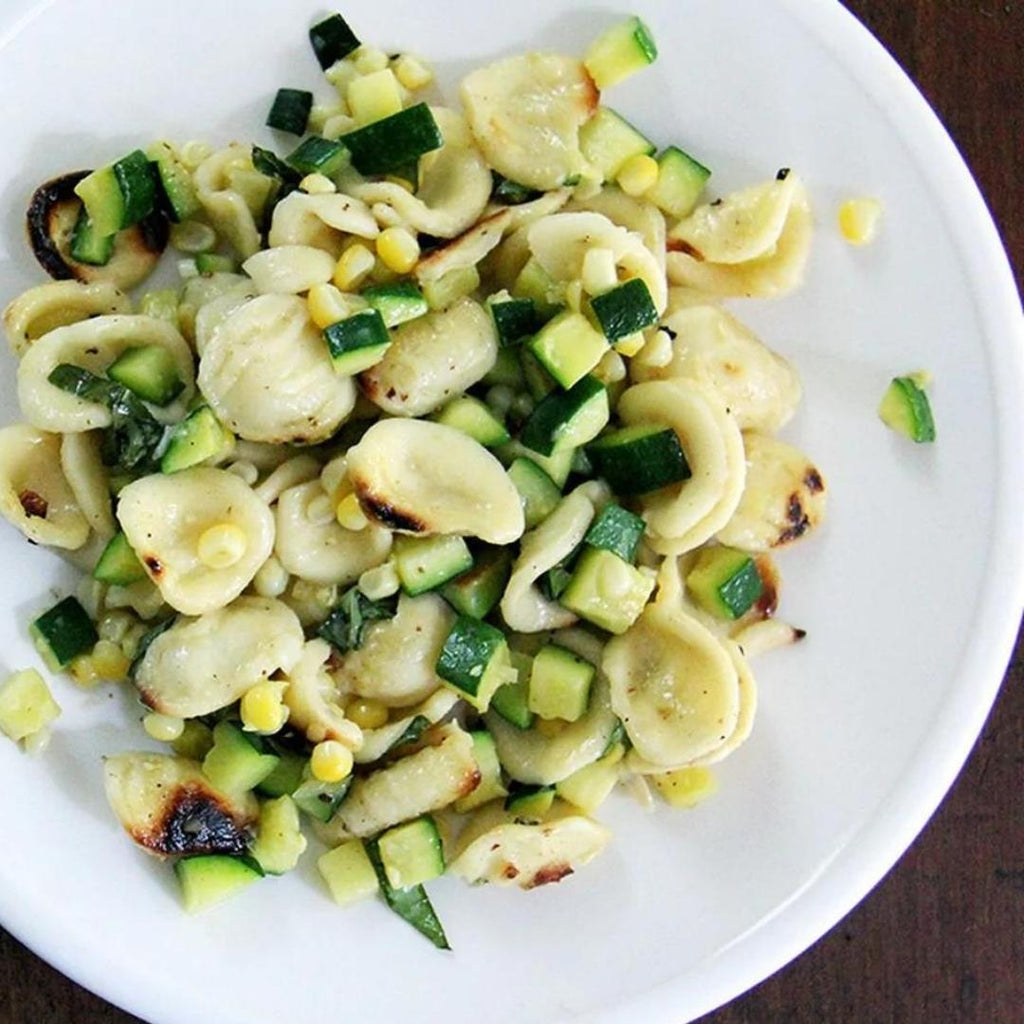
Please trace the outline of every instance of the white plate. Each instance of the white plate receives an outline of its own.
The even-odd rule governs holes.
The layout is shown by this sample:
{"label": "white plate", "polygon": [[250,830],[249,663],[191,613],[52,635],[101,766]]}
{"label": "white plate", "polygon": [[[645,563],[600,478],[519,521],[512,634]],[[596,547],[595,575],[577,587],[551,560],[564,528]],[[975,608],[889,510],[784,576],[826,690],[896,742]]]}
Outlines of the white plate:
{"label": "white plate", "polygon": [[[828,528],[783,557],[785,616],[810,630],[807,643],[757,664],[764,698],[754,737],[720,772],[721,794],[695,812],[646,814],[623,799],[608,812],[617,837],[611,851],[562,885],[533,892],[471,891],[446,878],[431,887],[456,952],[439,954],[375,902],[343,913],[325,899],[312,864],[195,920],[179,913],[171,872],[135,851],[110,819],[100,788],[99,755],[138,743],[131,703],[57,684],[66,712],[49,754],[37,762],[0,743],[0,915],[6,927],[63,971],[122,1007],[159,1024],[406,1019],[506,1022],[562,1019],[684,1021],[707,1011],[767,976],[814,941],[869,890],[919,831],[960,768],[993,700],[1017,625],[1022,593],[1022,331],[1015,289],[983,202],[945,133],[899,69],[839,5],[828,0],[637,0],[662,48],[656,67],[612,92],[608,100],[658,140],[680,143],[711,166],[720,192],[794,166],[810,185],[820,227],[807,287],[785,303],[741,306],[740,313],[804,372],[807,400],[788,436],[814,455],[832,487]],[[5,298],[41,277],[21,239],[24,202],[37,182],[56,172],[97,164],[155,136],[264,139],[260,124],[277,85],[322,86],[304,34],[316,8],[297,2],[58,0],[6,9],[0,44],[0,93],[5,103],[1,293]],[[448,83],[485,59],[530,47],[579,49],[623,11],[541,0],[501,4],[348,1],[345,14],[367,39],[436,59]],[[0,533],[2,669],[34,662],[23,627],[63,577],[54,557],[26,547],[6,528]],[[874,411],[889,377],[921,366],[932,369],[939,443],[915,448],[881,428]],[[880,241],[863,252],[844,245],[834,227],[836,205],[852,194],[880,195],[888,210]],[[10,361],[1,379],[4,420],[15,418]]]}

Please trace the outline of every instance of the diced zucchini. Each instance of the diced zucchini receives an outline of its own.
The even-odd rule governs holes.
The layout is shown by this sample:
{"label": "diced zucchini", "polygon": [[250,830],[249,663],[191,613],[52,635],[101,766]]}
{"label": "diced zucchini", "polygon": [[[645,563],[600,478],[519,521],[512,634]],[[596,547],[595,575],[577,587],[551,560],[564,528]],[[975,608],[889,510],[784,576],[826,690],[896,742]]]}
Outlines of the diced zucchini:
{"label": "diced zucchini", "polygon": [[174,870],[180,884],[184,908],[189,914],[205,910],[230,898],[262,877],[262,871],[252,859],[219,854],[207,854],[181,858],[175,863]]}
{"label": "diced zucchini", "polygon": [[502,385],[518,389],[524,385],[523,371],[516,351],[509,348],[500,348],[494,364],[483,377],[482,383],[489,386]]}
{"label": "diced zucchini", "polygon": [[76,185],[75,192],[83,202],[97,234],[101,237],[111,235],[144,219],[154,210],[156,196],[156,182],[149,160],[143,151],[136,150],[111,165],[93,172]]}
{"label": "diced zucchini", "polygon": [[537,199],[543,193],[506,178],[492,169],[492,178],[494,183],[491,196],[494,201],[508,205],[519,205]]}
{"label": "diced zucchini", "polygon": [[302,781],[292,794],[292,799],[300,810],[317,820],[325,823],[330,821],[350,790],[353,779],[352,775],[337,783],[323,782],[314,778],[307,763],[304,769]]}
{"label": "diced zucchini", "polygon": [[562,498],[561,490],[541,467],[530,458],[520,457],[515,459],[507,471],[520,496],[524,511],[525,526],[528,530],[538,525],[551,514]]}
{"label": "diced zucchini", "polygon": [[894,378],[890,384],[879,407],[879,416],[885,424],[895,431],[917,443],[929,443],[935,440],[936,434],[933,416],[927,395],[920,383],[911,375]]}
{"label": "diced zucchini", "polygon": [[641,614],[654,589],[655,581],[653,574],[647,574],[607,550],[588,548],[581,557],[570,582],[560,599],[561,604],[586,620],[614,634],[624,633]]}
{"label": "diced zucchini", "polygon": [[269,775],[277,765],[279,760],[274,754],[263,754],[248,740],[240,728],[226,720],[218,723],[213,730],[214,744],[203,760],[203,773],[215,787],[229,793],[242,793],[253,789]]}
{"label": "diced zucchini", "polygon": [[549,455],[585,444],[594,439],[608,422],[610,413],[607,391],[600,380],[588,374],[567,391],[552,393],[539,403],[523,427],[520,439],[525,446],[544,455]]}
{"label": "diced zucchini", "polygon": [[320,136],[312,135],[307,138],[290,154],[285,158],[285,162],[296,171],[303,175],[317,173],[330,177],[342,168],[349,160],[349,153],[341,142],[327,139]]}
{"label": "diced zucchini", "polygon": [[606,480],[615,492],[621,495],[643,494],[689,478],[691,472],[678,437],[673,429],[657,424],[637,424],[609,433],[589,446],[587,451],[597,474]]}
{"label": "diced zucchini", "polygon": [[192,467],[221,454],[234,445],[234,436],[223,426],[209,407],[204,405],[195,409],[174,427],[161,460],[161,472],[173,473]]}
{"label": "diced zucchini", "polygon": [[283,874],[294,869],[307,846],[307,841],[301,830],[298,808],[289,796],[285,795],[263,803],[261,807],[257,835],[251,849],[252,855],[265,873],[276,875]]}
{"label": "diced zucchini", "polygon": [[479,272],[475,266],[468,267],[454,267],[435,280],[426,282],[423,287],[423,293],[430,310],[438,311],[447,309],[460,299],[474,292],[480,285]]}
{"label": "diced zucchini", "polygon": [[64,668],[76,657],[92,650],[99,638],[96,628],[86,611],[75,597],[69,595],[35,619],[30,627],[30,634],[37,651],[51,670],[58,671]]}
{"label": "diced zucchini", "polygon": [[[454,807],[458,813],[466,813],[490,801],[507,795],[507,790],[502,781],[501,767],[493,737],[486,729],[480,729],[471,733],[473,744],[473,754],[480,771],[480,784],[468,794],[455,802]],[[496,706],[492,698],[492,707]]]}
{"label": "diced zucchini", "polygon": [[440,593],[458,613],[476,619],[484,619],[498,605],[506,587],[511,571],[511,552],[507,547],[486,548],[476,556],[472,568],[446,584]]}
{"label": "diced zucchini", "polygon": [[299,136],[305,135],[313,102],[313,95],[311,91],[288,88],[279,88],[266,119],[266,126]]}
{"label": "diced zucchini", "polygon": [[589,528],[584,540],[591,547],[612,551],[627,562],[635,562],[636,553],[645,529],[645,524],[642,518],[613,502],[603,507]]}
{"label": "diced zucchini", "polygon": [[500,454],[503,461],[511,464],[516,458],[525,457],[532,461],[543,470],[559,489],[564,487],[571,473],[576,449],[568,448],[546,456],[537,452],[514,440],[508,445],[502,447]]}
{"label": "diced zucchini", "polygon": [[350,154],[353,167],[363,175],[382,175],[416,161],[425,154],[443,146],[443,138],[428,105],[420,103],[342,136],[341,141]]}
{"label": "diced zucchini", "polygon": [[339,13],[335,13],[310,28],[309,37],[315,55],[322,69],[326,71],[337,61],[349,55],[361,45],[360,41]]}
{"label": "diced zucchini", "polygon": [[619,779],[619,765],[625,753],[625,747],[620,743],[616,743],[599,760],[579,769],[571,775],[557,783],[555,787],[557,795],[588,815],[594,814],[611,793]]}
{"label": "diced zucchini", "polygon": [[114,253],[115,235],[102,236],[98,233],[83,204],[79,213],[72,236],[70,254],[75,261],[95,266],[106,266]]}
{"label": "diced zucchini", "polygon": [[763,582],[754,559],[747,553],[736,549],[722,546],[704,549],[699,555],[693,568],[686,576],[686,585],[693,596],[702,607],[711,614],[724,619],[737,619],[747,612],[763,593]]}
{"label": "diced zucchini", "polygon": [[669,805],[673,807],[691,809],[711,795],[717,790],[717,782],[710,768],[696,765],[662,773],[653,774],[647,777]]}
{"label": "diced zucchini", "polygon": [[519,680],[502,685],[494,695],[491,702],[491,707],[505,720],[520,729],[525,730],[530,728],[534,719],[534,713],[529,709],[528,694],[528,680]]}
{"label": "diced zucchini", "polygon": [[[201,761],[212,747],[213,743],[212,728],[197,719],[186,719],[181,735],[170,743],[174,753],[191,761]],[[135,664],[139,661],[140,655],[136,654]],[[143,649],[140,641],[139,649]],[[168,622],[174,622],[170,618]]]}
{"label": "diced zucchini", "polygon": [[10,739],[16,743],[40,732],[59,716],[61,709],[53,698],[45,681],[39,672],[34,669],[26,669],[9,675],[0,686],[0,730]]}
{"label": "diced zucchini", "polygon": [[327,885],[334,900],[339,906],[346,906],[378,894],[380,888],[376,872],[360,839],[352,839],[325,853],[317,861],[318,868]]}
{"label": "diced zucchini", "polygon": [[521,818],[543,818],[552,808],[556,793],[554,785],[533,786],[513,782],[510,786],[509,792],[504,804],[505,810],[510,812]]}
{"label": "diced zucchini", "polygon": [[563,307],[565,296],[565,284],[554,279],[535,258],[531,257],[523,267],[511,289],[513,296],[520,298],[528,298],[533,302],[539,316],[545,320],[555,315]]}
{"label": "diced zucchini", "polygon": [[428,814],[417,819],[394,827],[381,834],[377,841],[381,862],[390,885],[396,889],[404,889],[436,878],[444,873],[445,867],[441,837],[434,819]]}
{"label": "diced zucchini", "polygon": [[658,51],[651,32],[639,17],[633,16],[605,31],[591,45],[584,59],[584,65],[599,90],[603,90],[622,81],[655,61]]}
{"label": "diced zucchini", "polygon": [[505,444],[510,440],[510,436],[503,422],[495,416],[485,403],[474,397],[463,395],[450,402],[432,417],[435,421],[460,431],[486,447],[493,447]]}
{"label": "diced zucchini", "polygon": [[202,208],[190,173],[177,157],[168,143],[158,142],[148,148],[147,155],[152,162],[156,172],[156,179],[166,201],[165,206],[173,221],[181,223],[197,215]]}
{"label": "diced zucchini", "polygon": [[451,949],[442,926],[422,885],[416,885],[405,888],[394,888],[388,880],[376,841],[368,841],[365,846],[366,852],[376,873],[381,892],[389,908],[432,942],[437,948]]}
{"label": "diced zucchini", "polygon": [[505,347],[515,345],[536,333],[542,323],[532,299],[526,298],[515,299],[511,298],[490,303],[490,309],[495,325],[500,345]]}
{"label": "diced zucchini", "polygon": [[619,114],[607,107],[601,106],[581,128],[579,135],[581,151],[589,163],[599,170],[605,181],[613,181],[625,163],[636,155],[654,155],[657,147]]}
{"label": "diced zucchini", "polygon": [[393,554],[399,578],[406,593],[413,596],[435,589],[470,569],[473,564],[473,558],[463,537],[456,535],[439,535],[427,537],[397,536],[394,543]]}
{"label": "diced zucchini", "polygon": [[273,798],[292,795],[301,784],[308,761],[306,758],[292,751],[283,749],[274,749],[278,757],[278,763],[273,769],[256,787],[260,794]]}
{"label": "diced zucchini", "polygon": [[435,668],[436,674],[460,695],[481,712],[486,710],[496,689],[515,676],[510,664],[508,645],[501,631],[492,626],[467,616],[459,616],[452,627],[439,655]]}
{"label": "diced zucchini", "polygon": [[237,262],[232,257],[221,254],[209,252],[195,254],[195,263],[197,271],[202,275],[210,275],[220,273],[237,273],[239,269]]}
{"label": "diced zucchini", "polygon": [[659,170],[657,182],[644,196],[670,217],[681,218],[688,216],[696,206],[707,181],[712,172],[678,147],[670,146],[658,158]]}
{"label": "diced zucchini", "polygon": [[354,375],[375,365],[383,358],[392,341],[380,312],[375,309],[363,310],[329,326],[322,332],[335,369],[341,375]]}
{"label": "diced zucchini", "polygon": [[593,369],[608,350],[608,342],[590,323],[582,314],[566,310],[552,319],[529,341],[528,347],[554,379],[565,388],[570,388]]}
{"label": "diced zucchini", "polygon": [[126,349],[107,369],[107,376],[128,388],[144,400],[161,407],[170,404],[184,389],[184,384],[179,375],[176,363],[169,350],[160,345],[145,345]]}
{"label": "diced zucchini", "polygon": [[389,67],[356,77],[349,82],[346,97],[350,112],[357,124],[364,125],[376,122],[400,112],[403,106],[402,89],[393,71]]}
{"label": "diced zucchini", "polygon": [[614,343],[622,338],[641,331],[657,322],[658,315],[646,284],[641,278],[635,278],[592,298],[591,305],[607,340]]}
{"label": "diced zucchini", "polygon": [[101,554],[93,571],[93,577],[100,582],[120,586],[129,586],[146,578],[146,572],[123,532],[118,532],[108,543]]}
{"label": "diced zucchini", "polygon": [[373,286],[364,289],[361,294],[370,306],[378,311],[387,327],[392,328],[426,314],[429,310],[428,304],[419,288],[411,282],[403,281],[390,284]]}
{"label": "diced zucchini", "polygon": [[178,314],[179,294],[175,288],[149,291],[144,294],[140,301],[140,313],[165,320],[177,329],[178,325]]}
{"label": "diced zucchini", "polygon": [[535,402],[539,402],[550,394],[558,389],[558,383],[526,345],[519,347],[519,358],[526,387],[530,395]]}
{"label": "diced zucchini", "polygon": [[547,644],[534,657],[530,676],[528,704],[533,713],[545,719],[561,719],[565,721],[576,721],[587,709],[591,687],[596,671],[595,666],[566,649],[555,644]]}

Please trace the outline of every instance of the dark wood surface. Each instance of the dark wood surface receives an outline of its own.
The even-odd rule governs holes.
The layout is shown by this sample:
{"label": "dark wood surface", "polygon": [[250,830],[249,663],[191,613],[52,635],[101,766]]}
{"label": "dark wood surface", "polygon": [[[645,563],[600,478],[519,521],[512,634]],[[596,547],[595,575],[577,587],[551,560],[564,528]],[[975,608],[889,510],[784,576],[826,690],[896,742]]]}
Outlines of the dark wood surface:
{"label": "dark wood surface", "polygon": [[[963,774],[925,832],[896,867],[860,907],[794,963],[724,1009],[703,1019],[705,1024],[755,1024],[784,1021],[817,1024],[851,1022],[1019,1024],[1024,1021],[1024,641],[1018,637],[1017,650],[993,714]],[[939,113],[970,164],[992,209],[1017,272],[1018,288],[1024,284],[1024,190],[1020,183],[1024,147],[1024,3],[989,0],[846,0],[847,6],[864,21],[899,60]],[[126,1024],[136,1021],[63,977],[0,930],[0,1024]]]}

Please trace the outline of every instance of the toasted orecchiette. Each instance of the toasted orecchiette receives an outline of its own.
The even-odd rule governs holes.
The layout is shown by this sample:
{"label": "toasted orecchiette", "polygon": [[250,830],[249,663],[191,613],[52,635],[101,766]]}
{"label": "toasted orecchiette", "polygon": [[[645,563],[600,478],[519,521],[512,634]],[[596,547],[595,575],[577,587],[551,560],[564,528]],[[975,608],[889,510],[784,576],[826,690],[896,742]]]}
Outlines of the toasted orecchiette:
{"label": "toasted orecchiette", "polygon": [[508,207],[493,202],[487,209],[488,214],[505,210],[509,213],[508,231],[515,231],[534,222],[542,217],[555,213],[566,205],[572,197],[572,189],[563,187],[545,193],[533,200]]}
{"label": "toasted orecchiette", "polygon": [[[215,468],[198,467],[170,475],[148,475],[128,485],[119,494],[117,516],[126,537],[168,604],[185,614],[199,615],[225,606],[243,591],[272,552],[275,530],[273,515],[264,502],[235,474]],[[211,527],[234,526],[244,539],[233,560],[213,567],[202,560],[200,540]]]}
{"label": "toasted orecchiette", "polygon": [[742,497],[732,516],[719,530],[717,536],[720,543],[754,552],[764,551],[793,542],[823,521],[826,503],[826,491],[822,476],[806,455],[790,444],[768,436],[751,432],[743,435],[747,463],[746,484]]}
{"label": "toasted orecchiette", "polygon": [[590,212],[560,213],[536,221],[528,230],[529,247],[534,257],[554,279],[567,282],[580,279],[585,256],[593,247],[611,250],[616,266],[626,277],[640,277],[647,286],[656,309],[660,313],[666,308],[667,288],[659,259],[647,246],[640,234],[619,226],[602,214]]}
{"label": "toasted orecchiette", "polygon": [[635,382],[678,377],[699,382],[710,387],[722,397],[741,430],[751,429],[771,433],[780,429],[793,416],[801,397],[800,379],[792,365],[761,342],[750,330],[723,309],[710,305],[696,305],[674,311],[664,322],[672,337],[671,358],[666,365],[642,351],[630,361],[630,373]]}
{"label": "toasted orecchiette", "polygon": [[353,582],[364,572],[384,562],[390,553],[392,537],[389,531],[372,524],[361,530],[354,531],[343,528],[333,516],[327,522],[311,512],[311,503],[326,493],[317,479],[285,490],[277,500],[275,553],[283,566],[293,576],[316,583],[341,585]]}
{"label": "toasted orecchiette", "polygon": [[30,288],[15,299],[4,310],[3,319],[4,330],[14,353],[19,356],[37,339],[51,330],[100,315],[131,313],[131,301],[125,294],[108,282],[83,283],[75,280],[52,282]]}
{"label": "toasted orecchiette", "polygon": [[315,285],[331,281],[336,262],[331,253],[312,246],[288,244],[262,250],[249,257],[243,264],[243,269],[251,278],[262,294],[298,294],[307,291]]}
{"label": "toasted orecchiette", "polygon": [[532,53],[508,58],[475,70],[463,80],[460,91],[472,132],[488,163],[504,176],[529,187],[544,190],[555,189],[590,169],[579,147],[579,128],[592,116],[599,102],[599,91],[580,60],[551,53]]}
{"label": "toasted orecchiette", "polygon": [[257,297],[260,293],[254,281],[244,281],[229,288],[223,293],[203,303],[194,310],[192,336],[197,355],[202,355],[216,330],[228,317],[249,300]]}
{"label": "toasted orecchiette", "polygon": [[484,715],[487,725],[494,738],[501,764],[514,779],[531,785],[550,785],[562,780],[601,757],[616,730],[617,720],[611,705],[608,679],[601,668],[602,648],[600,641],[591,635],[579,630],[564,630],[555,634],[554,641],[598,667],[586,712],[554,735],[546,735],[536,727],[522,730],[503,719],[496,711],[490,710]]}
{"label": "toasted orecchiette", "polygon": [[415,269],[415,275],[422,284],[436,281],[450,271],[474,267],[501,242],[503,233],[511,222],[511,213],[507,210],[501,210],[485,218],[451,242],[434,250],[420,260]]}
{"label": "toasted orecchiette", "polygon": [[678,553],[692,549],[707,541],[727,522],[739,503],[745,481],[745,464],[742,435],[720,396],[699,384],[679,378],[634,385],[623,394],[617,409],[624,424],[661,423],[671,427],[678,436],[692,475],[680,484],[664,488],[643,497],[643,516],[648,525],[648,543],[661,554]]}
{"label": "toasted orecchiette", "polygon": [[499,461],[483,447],[458,430],[436,423],[412,419],[389,419],[374,424],[348,453],[348,475],[362,508],[370,518],[399,532],[418,534],[455,534],[478,537],[492,544],[510,544],[523,534],[524,516],[518,494]]}
{"label": "toasted orecchiette", "polygon": [[434,743],[396,761],[387,767],[357,778],[332,820],[317,832],[326,840],[336,842],[348,836],[364,837],[374,835],[391,826],[444,807],[473,791],[479,784],[481,776],[473,751],[472,737],[455,722],[439,727]]}
{"label": "toasted orecchiette", "polygon": [[621,720],[638,756],[663,770],[694,762],[722,745],[734,733],[740,716],[741,700],[738,670],[723,644],[702,625],[679,608],[662,601],[649,606],[629,630],[607,643],[601,667],[611,683],[611,706]]}
{"label": "toasted orecchiette", "polygon": [[242,258],[247,258],[261,248],[260,235],[252,209],[232,176],[240,171],[254,174],[251,157],[251,147],[235,143],[209,156],[194,172],[194,180],[198,197],[211,223],[221,237],[225,238]]}
{"label": "toasted orecchiette", "polygon": [[597,504],[607,500],[607,494],[599,484],[589,483],[580,486],[562,500],[553,512],[538,526],[523,537],[519,555],[513,565],[512,572],[500,605],[502,616],[510,628],[522,634],[571,626],[576,620],[575,614],[543,594],[537,584],[544,574],[570,555],[582,541],[597,511]]}
{"label": "toasted orecchiette", "polygon": [[415,597],[401,596],[394,618],[371,623],[366,629],[362,646],[344,655],[335,675],[341,687],[347,692],[377,701],[389,707],[404,707],[426,699],[444,683],[435,672],[435,665],[455,618],[452,608],[437,594],[425,594]]}
{"label": "toasted orecchiette", "polygon": [[667,231],[664,214],[652,202],[630,196],[617,188],[605,187],[595,195],[583,200],[575,198],[566,208],[566,212],[587,211],[603,215],[615,224],[639,235],[647,248],[656,259],[663,274],[665,270],[666,236]]}
{"label": "toasted orecchiette", "polygon": [[0,512],[32,542],[72,550],[81,548],[89,538],[90,526],[65,475],[61,460],[61,436],[20,424],[0,429]]}
{"label": "toasted orecchiette", "polygon": [[352,235],[368,239],[375,238],[379,233],[378,225],[366,204],[359,199],[338,193],[312,195],[297,191],[292,193],[275,206],[268,241],[271,247],[295,245],[315,247],[336,257],[341,253],[346,238]]}
{"label": "toasted orecchiette", "polygon": [[351,194],[374,206],[382,204],[389,208],[400,222],[417,231],[441,238],[453,238],[477,222],[486,207],[493,184],[489,167],[477,149],[462,117],[451,109],[434,107],[432,111],[444,141],[442,148],[420,157],[419,188],[414,196],[399,184],[385,181],[360,183],[349,188]]}
{"label": "toasted orecchiette", "polygon": [[574,867],[586,864],[602,851],[612,837],[610,831],[595,821],[575,811],[568,805],[558,800],[540,820],[525,821],[495,803],[478,810],[459,838],[456,857],[451,864],[451,871],[471,884],[514,885],[527,890],[559,881],[573,873]]}
{"label": "toasted orecchiette", "polygon": [[480,380],[494,365],[499,347],[492,317],[479,303],[469,298],[463,298],[446,310],[427,314],[400,326],[392,332],[392,343],[381,361],[361,374],[359,379],[364,392],[380,409],[397,416],[423,416],[433,411]]}
{"label": "toasted orecchiette", "polygon": [[424,719],[427,723],[436,724],[454,710],[460,699],[454,691],[442,686],[423,701],[408,710],[403,717],[392,720],[379,728],[363,731],[363,743],[355,753],[354,759],[356,763],[364,764],[372,763],[380,758],[399,742],[417,719]]}
{"label": "toasted orecchiette", "polygon": [[152,409],[154,416],[165,423],[180,419],[194,393],[194,374],[192,354],[184,338],[167,321],[143,315],[112,315],[96,317],[53,330],[37,340],[25,353],[18,367],[18,399],[25,418],[41,429],[68,433],[107,427],[111,422],[111,413],[106,405],[75,396],[49,382],[48,376],[60,364],[70,364],[102,376],[109,365],[128,348],[150,345],[159,346],[169,352],[184,389],[174,402],[165,407]]}
{"label": "toasted orecchiette", "polygon": [[259,813],[259,803],[252,793],[227,793],[215,788],[205,777],[200,763],[185,758],[150,752],[132,752],[104,758],[104,777],[107,799],[118,820],[136,843],[145,850],[158,856],[208,854],[241,854],[247,851]]}
{"label": "toasted orecchiette", "polygon": [[813,232],[813,219],[805,188],[796,176],[791,174],[785,179],[743,191],[717,205],[700,207],[668,234],[667,272],[671,282],[715,295],[739,297],[776,297],[789,293],[801,283],[809,254]]}
{"label": "toasted orecchiette", "polygon": [[151,642],[136,670],[135,683],[144,702],[155,710],[168,715],[190,718],[212,713],[237,701],[248,689],[279,671],[289,672],[303,654],[304,635],[298,619],[288,606],[275,599],[243,596],[227,607],[197,617],[181,618]]}
{"label": "toasted orecchiette", "polygon": [[288,684],[284,692],[284,701],[289,710],[289,724],[303,733],[311,741],[337,740],[356,751],[362,744],[362,730],[353,722],[346,718],[344,712],[337,702],[337,687],[326,666],[331,656],[330,644],[321,639],[315,639],[306,643],[301,655],[287,672]]}
{"label": "toasted orecchiette", "polygon": [[108,471],[101,458],[99,434],[94,431],[63,435],[60,448],[60,458],[64,476],[74,495],[76,503],[96,535],[106,540],[110,539],[117,529],[113,513]]}
{"label": "toasted orecchiette", "polygon": [[353,379],[336,374],[321,333],[310,318],[306,304],[299,296],[265,295],[245,303],[220,324],[200,357],[199,386],[220,420],[244,439],[274,443],[316,443],[330,437],[353,409],[356,391]]}

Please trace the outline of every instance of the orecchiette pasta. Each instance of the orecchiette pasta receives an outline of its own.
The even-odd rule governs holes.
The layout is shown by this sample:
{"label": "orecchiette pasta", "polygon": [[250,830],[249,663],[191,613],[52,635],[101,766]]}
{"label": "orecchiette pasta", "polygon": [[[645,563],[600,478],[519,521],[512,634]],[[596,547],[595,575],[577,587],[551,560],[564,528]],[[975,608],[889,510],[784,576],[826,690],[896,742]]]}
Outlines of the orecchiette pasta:
{"label": "orecchiette pasta", "polygon": [[665,216],[653,203],[630,196],[616,188],[605,187],[597,194],[586,199],[574,199],[566,208],[566,212],[584,211],[597,213],[606,217],[613,223],[640,236],[648,250],[657,260],[662,276],[665,272],[666,232]]}
{"label": "orecchiette pasta", "polygon": [[284,492],[292,488],[317,479],[321,472],[321,465],[313,456],[306,454],[296,454],[272,468],[268,476],[253,489],[258,497],[269,505],[274,504]]}
{"label": "orecchiette pasta", "polygon": [[249,689],[278,671],[289,672],[303,654],[304,639],[301,625],[292,611],[280,601],[258,597],[242,597],[226,607],[195,618],[181,618],[150,643],[136,671],[135,682],[144,702],[155,710],[168,715],[194,717],[209,714],[233,703]]}
{"label": "orecchiette pasta", "polygon": [[262,250],[249,257],[243,264],[243,270],[249,275],[260,292],[264,294],[299,294],[307,291],[315,285],[330,281],[335,267],[335,258],[329,253],[313,246],[288,244]]}
{"label": "orecchiette pasta", "polygon": [[493,321],[488,312],[474,299],[464,298],[446,310],[428,314],[395,329],[392,335],[393,341],[382,360],[359,376],[364,393],[384,411],[397,416],[421,416],[430,413],[480,380],[492,367],[496,359],[498,347]]}
{"label": "orecchiette pasta", "polygon": [[390,751],[419,717],[434,725],[443,719],[457,707],[460,698],[452,690],[442,687],[418,704],[408,709],[403,717],[391,720],[385,725],[373,730],[363,730],[363,744],[355,753],[354,759],[357,764],[367,764],[378,760]]}
{"label": "orecchiette pasta", "polygon": [[218,234],[225,238],[242,258],[247,258],[260,249],[260,233],[250,206],[234,181],[232,172],[242,171],[254,175],[250,147],[235,143],[209,156],[194,172],[194,179],[199,200]]}
{"label": "orecchiette pasta", "polygon": [[348,454],[349,477],[363,509],[370,518],[400,532],[475,536],[494,544],[508,544],[523,534],[524,518],[518,494],[498,460],[482,446],[459,431],[443,425],[419,420],[394,419],[377,422]]}
{"label": "orecchiette pasta", "polygon": [[102,461],[99,435],[93,431],[63,435],[60,447],[60,460],[64,476],[74,495],[76,503],[96,535],[106,541],[117,531],[112,507],[108,472]]}
{"label": "orecchiette pasta", "polygon": [[244,439],[274,443],[316,443],[329,437],[351,412],[356,398],[353,379],[336,374],[319,330],[310,318],[304,301],[294,296],[266,295],[247,302],[221,323],[202,354],[198,376],[200,388],[221,421]]}
{"label": "orecchiette pasta", "polygon": [[23,356],[18,368],[18,396],[22,411],[28,421],[40,429],[69,433],[106,427],[111,424],[111,413],[105,405],[78,397],[50,383],[48,377],[59,364],[70,364],[101,375],[111,363],[127,349],[147,345],[156,345],[165,349],[173,360],[175,370],[184,387],[179,397],[167,407],[152,409],[154,417],[169,423],[179,418],[194,394],[194,372],[191,351],[182,336],[167,322],[150,316],[134,315],[112,315],[98,317],[52,330],[35,342]]}
{"label": "orecchiette pasta", "polygon": [[335,257],[339,255],[348,235],[373,240],[379,233],[379,228],[367,205],[359,199],[339,193],[311,195],[295,191],[275,206],[268,242],[273,247],[292,245],[310,246],[325,251]]}
{"label": "orecchiette pasta", "polygon": [[[196,340],[197,323],[199,311],[216,300],[229,295],[237,297],[248,291],[253,298],[257,293],[252,281],[245,275],[223,272],[190,277],[183,286],[177,312],[178,326],[185,338],[192,342]],[[211,332],[206,328],[207,339]]]}
{"label": "orecchiette pasta", "polygon": [[362,730],[353,722],[347,719],[337,701],[337,691],[335,683],[327,669],[327,663],[331,656],[331,647],[325,640],[315,639],[306,643],[300,657],[287,671],[288,684],[284,692],[284,701],[289,710],[289,724],[302,732],[312,741],[336,740],[357,751],[362,743]]}
{"label": "orecchiette pasta", "polygon": [[415,275],[422,284],[436,281],[450,271],[472,267],[477,264],[500,243],[503,233],[511,223],[511,214],[507,209],[492,214],[446,245],[435,250],[420,260],[415,269]]}
{"label": "orecchiette pasta", "polygon": [[200,305],[195,311],[194,316],[193,339],[196,352],[199,356],[203,354],[217,328],[233,313],[248,301],[258,296],[259,292],[255,282],[250,281],[235,285],[220,295]]}
{"label": "orecchiette pasta", "polygon": [[[223,469],[193,468],[176,474],[147,476],[126,486],[119,495],[117,518],[134,551],[169,605],[186,614],[199,615],[225,606],[244,590],[273,549],[275,529],[272,512],[241,479]],[[201,540],[208,529],[226,526],[233,527],[242,539],[236,560],[215,568],[201,560]]]}

